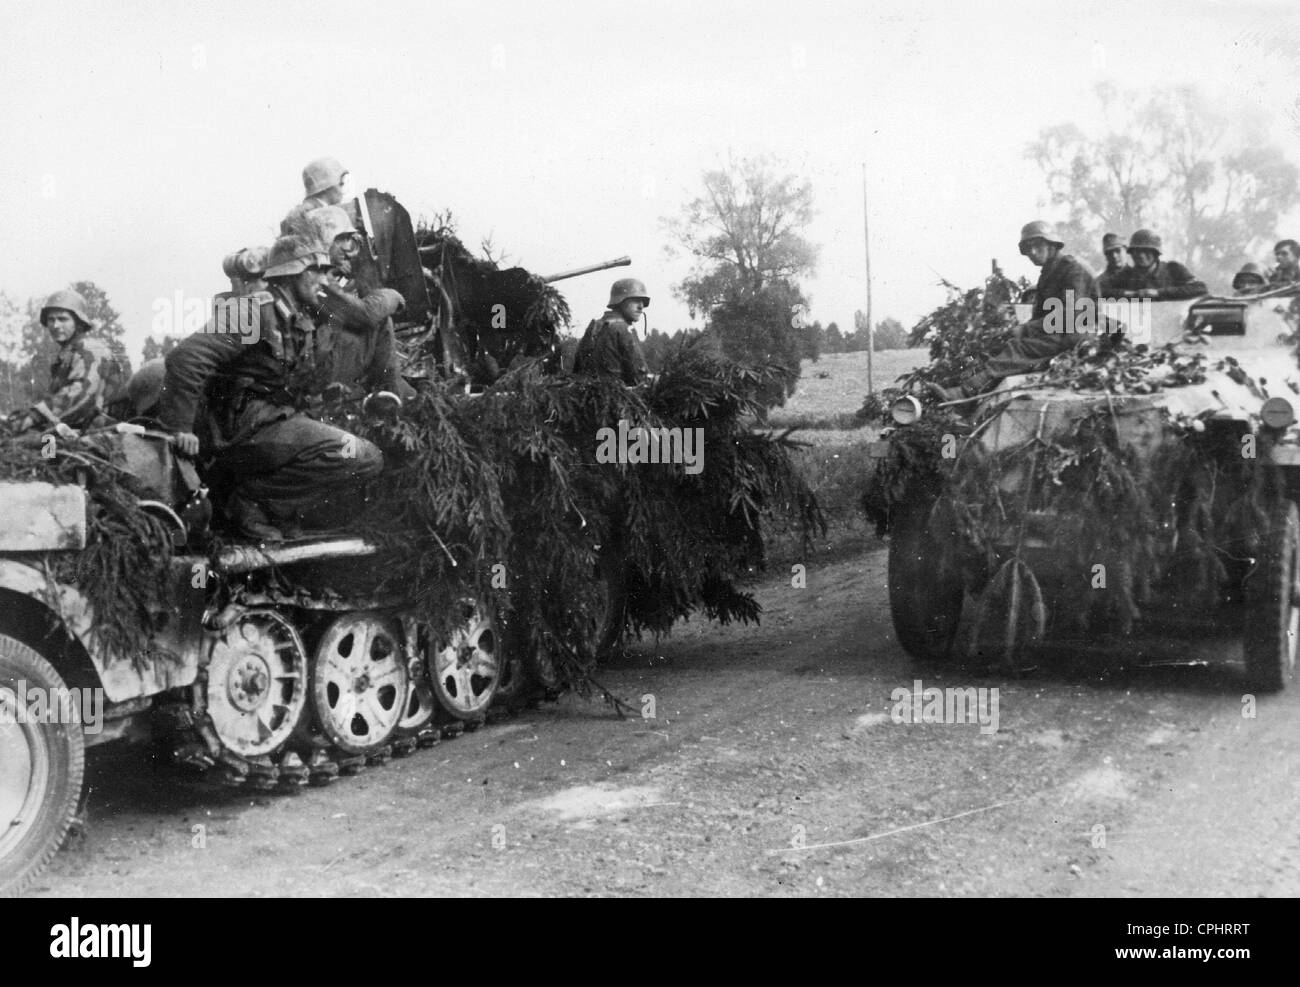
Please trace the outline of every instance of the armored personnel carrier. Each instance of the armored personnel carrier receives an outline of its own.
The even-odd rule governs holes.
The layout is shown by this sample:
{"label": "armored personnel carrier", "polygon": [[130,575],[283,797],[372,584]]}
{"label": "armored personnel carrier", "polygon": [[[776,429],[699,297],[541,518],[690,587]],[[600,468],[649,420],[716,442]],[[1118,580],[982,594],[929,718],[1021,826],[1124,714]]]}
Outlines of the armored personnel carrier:
{"label": "armored personnel carrier", "polygon": [[1244,298],[1145,303],[1141,309],[1109,312],[1128,337],[1090,340],[1040,373],[1008,378],[973,405],[933,405],[911,394],[897,395],[888,411],[892,421],[872,450],[878,464],[868,496],[890,537],[888,575],[891,612],[899,643],[916,659],[938,661],[977,656],[1015,666],[1031,651],[1042,657],[1052,642],[1081,641],[1120,651],[1145,634],[1198,634],[1197,625],[1240,635],[1247,687],[1259,691],[1281,690],[1294,670],[1300,623],[1300,436],[1294,409],[1300,397],[1293,301],[1285,291]]}

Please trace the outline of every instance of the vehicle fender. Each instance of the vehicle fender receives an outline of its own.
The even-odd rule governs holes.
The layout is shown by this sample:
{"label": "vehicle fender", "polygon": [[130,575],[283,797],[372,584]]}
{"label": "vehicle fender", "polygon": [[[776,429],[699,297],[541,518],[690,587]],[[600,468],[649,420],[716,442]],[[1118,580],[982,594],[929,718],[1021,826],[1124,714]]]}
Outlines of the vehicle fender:
{"label": "vehicle fender", "polygon": [[[119,659],[108,660],[94,630],[94,611],[89,599],[76,587],[48,580],[45,573],[31,565],[11,558],[0,558],[0,590],[7,590],[33,600],[51,614],[74,644],[82,650],[94,669],[108,701],[119,702],[151,695],[191,684],[197,676],[201,638],[201,603],[189,598],[153,641],[151,652],[165,652],[173,657],[150,657],[142,662]],[[4,622],[4,615],[0,615],[0,628]]]}

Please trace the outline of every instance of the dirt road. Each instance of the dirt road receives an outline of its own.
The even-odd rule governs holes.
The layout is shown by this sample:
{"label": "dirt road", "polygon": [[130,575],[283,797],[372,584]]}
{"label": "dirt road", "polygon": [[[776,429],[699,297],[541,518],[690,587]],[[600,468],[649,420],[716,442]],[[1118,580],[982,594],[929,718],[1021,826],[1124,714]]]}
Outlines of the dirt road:
{"label": "dirt road", "polygon": [[[1300,789],[1293,780],[1300,751],[1300,682],[1281,696],[1259,697],[1251,718],[1237,670],[1221,660],[1235,653],[1231,640],[1167,645],[1166,657],[1205,656],[1218,665],[1109,671],[1078,655],[1012,681],[911,664],[894,640],[886,606],[883,550],[808,567],[806,589],[775,575],[757,589],[766,613],[761,627],[719,627],[694,621],[660,643],[645,642],[603,678],[654,716],[621,720],[604,706],[572,697],[324,788],[268,796],[189,783],[155,772],[142,752],[104,748],[91,762],[90,826],[84,840],[62,852],[32,893],[49,896],[284,895],[1292,895],[1300,893]],[[998,689],[996,732],[978,723],[895,723],[891,694],[923,687]]]}

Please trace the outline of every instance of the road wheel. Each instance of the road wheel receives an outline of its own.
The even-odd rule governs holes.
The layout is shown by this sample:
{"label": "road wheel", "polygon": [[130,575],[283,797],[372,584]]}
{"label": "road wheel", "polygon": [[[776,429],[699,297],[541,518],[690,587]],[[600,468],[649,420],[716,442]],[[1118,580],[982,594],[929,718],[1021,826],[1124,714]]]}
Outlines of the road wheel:
{"label": "road wheel", "polygon": [[[69,830],[81,797],[84,769],[84,738],[76,711],[61,676],[38,652],[13,638],[0,633],[0,896],[17,895],[48,864]],[[26,709],[19,710],[20,694],[41,690],[46,697],[62,697],[57,713],[46,718],[57,722],[24,723]]]}
{"label": "road wheel", "polygon": [[1261,692],[1280,691],[1295,669],[1298,638],[1300,634],[1300,514],[1292,501],[1284,500],[1271,511],[1269,528],[1264,537],[1259,564],[1246,581],[1243,650],[1248,680],[1252,689]]}
{"label": "road wheel", "polygon": [[372,754],[388,743],[402,721],[413,719],[407,703],[409,682],[402,633],[397,622],[372,612],[345,613],[330,623],[317,646],[313,668],[313,698],[317,724],[327,738],[349,755]]}
{"label": "road wheel", "polygon": [[442,718],[471,723],[482,722],[504,676],[506,660],[495,618],[488,610],[471,599],[459,603],[459,619],[446,639],[431,641],[426,659],[433,695]]}
{"label": "road wheel", "polygon": [[899,643],[912,657],[922,660],[943,660],[949,657],[961,616],[963,588],[955,563],[955,532],[942,540],[936,539],[931,529],[931,516],[935,501],[929,496],[907,497],[896,509],[891,523],[888,562],[888,581],[891,615]]}

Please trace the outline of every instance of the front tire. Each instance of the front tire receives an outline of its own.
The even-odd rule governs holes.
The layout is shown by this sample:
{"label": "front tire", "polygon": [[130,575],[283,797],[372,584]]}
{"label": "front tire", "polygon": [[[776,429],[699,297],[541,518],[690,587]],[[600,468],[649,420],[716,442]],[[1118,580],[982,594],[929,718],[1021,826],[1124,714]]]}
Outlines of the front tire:
{"label": "front tire", "polygon": [[[0,897],[16,896],[42,871],[59,848],[72,823],[82,795],[84,771],[84,738],[76,709],[61,676],[47,660],[29,646],[5,634],[0,634]],[[43,722],[25,722],[27,709],[20,709],[20,694],[39,690],[57,705]]]}
{"label": "front tire", "polygon": [[1300,512],[1291,500],[1283,500],[1271,512],[1258,566],[1246,581],[1243,647],[1247,678],[1251,688],[1259,692],[1279,692],[1294,671],[1300,634]]}
{"label": "front tire", "polygon": [[891,524],[888,564],[888,581],[891,615],[899,644],[915,659],[940,662],[949,658],[960,621],[963,598],[963,586],[954,562],[956,533],[942,540],[936,538],[930,528],[935,499],[928,495],[908,496],[896,509]]}

